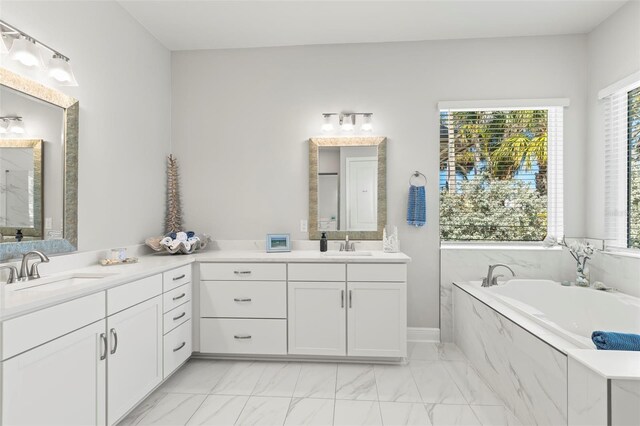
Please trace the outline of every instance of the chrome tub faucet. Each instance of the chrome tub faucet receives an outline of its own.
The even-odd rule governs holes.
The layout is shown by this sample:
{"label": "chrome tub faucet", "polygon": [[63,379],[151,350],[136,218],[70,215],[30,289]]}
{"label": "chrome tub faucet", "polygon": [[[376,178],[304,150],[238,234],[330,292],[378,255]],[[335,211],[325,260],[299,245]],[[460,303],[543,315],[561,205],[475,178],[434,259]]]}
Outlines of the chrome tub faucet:
{"label": "chrome tub faucet", "polygon": [[494,264],[489,266],[487,275],[482,281],[482,287],[488,287],[493,286],[498,284],[497,279],[504,275],[493,275],[494,270],[498,267],[503,267],[507,269],[511,272],[512,276],[515,277],[515,273],[508,265],[502,264]]}

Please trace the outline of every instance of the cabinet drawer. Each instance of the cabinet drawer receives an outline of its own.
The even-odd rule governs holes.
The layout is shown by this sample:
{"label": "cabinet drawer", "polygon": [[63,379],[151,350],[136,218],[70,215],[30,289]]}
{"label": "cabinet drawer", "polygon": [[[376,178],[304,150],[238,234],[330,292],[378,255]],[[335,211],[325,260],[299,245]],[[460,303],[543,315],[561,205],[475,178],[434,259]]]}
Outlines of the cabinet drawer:
{"label": "cabinet drawer", "polygon": [[192,300],[192,283],[188,283],[184,285],[171,290],[163,294],[163,311],[165,313],[186,302]]}
{"label": "cabinet drawer", "polygon": [[202,263],[200,266],[200,276],[201,280],[216,280],[231,281],[239,280],[286,281],[286,264],[268,263]]}
{"label": "cabinet drawer", "polygon": [[202,353],[224,353],[247,354],[287,354],[287,340],[286,320],[280,319],[213,319],[205,318],[200,320],[200,349]]}
{"label": "cabinet drawer", "polygon": [[164,340],[163,344],[164,348],[164,363],[163,367],[164,379],[169,375],[192,355],[192,322],[189,320],[176,328],[164,336]]}
{"label": "cabinet drawer", "polygon": [[289,281],[325,281],[344,282],[346,278],[346,264],[307,263],[288,264],[288,273]]}
{"label": "cabinet drawer", "polygon": [[185,266],[174,269],[163,273],[163,290],[165,292],[190,282],[191,282],[192,278],[192,269],[191,265],[185,265]]}
{"label": "cabinet drawer", "polygon": [[241,282],[217,281],[202,281],[201,285],[200,300],[200,317],[252,318],[286,318],[287,304],[286,282],[261,281]]}
{"label": "cabinet drawer", "polygon": [[22,316],[2,323],[2,360],[7,359],[15,355],[99,320],[105,318],[105,292],[100,292]]}
{"label": "cabinet drawer", "polygon": [[407,268],[406,264],[349,264],[347,267],[347,278],[349,282],[354,282],[358,281],[367,282],[406,282]]}
{"label": "cabinet drawer", "polygon": [[111,315],[139,303],[152,298],[162,293],[162,275],[156,275],[132,282],[107,290],[107,315]]}
{"label": "cabinet drawer", "polygon": [[163,321],[163,326],[164,334],[166,334],[180,325],[184,323],[192,318],[192,303],[189,301],[164,314]]}

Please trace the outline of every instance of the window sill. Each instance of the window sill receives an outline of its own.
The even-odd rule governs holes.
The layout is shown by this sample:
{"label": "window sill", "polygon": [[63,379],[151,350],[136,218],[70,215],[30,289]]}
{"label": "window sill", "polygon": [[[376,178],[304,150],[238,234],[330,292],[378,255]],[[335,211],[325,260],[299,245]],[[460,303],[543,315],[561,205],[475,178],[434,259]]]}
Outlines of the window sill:
{"label": "window sill", "polygon": [[510,250],[533,251],[562,251],[562,247],[558,246],[548,247],[543,246],[542,242],[488,242],[442,242],[440,246],[440,250]]}
{"label": "window sill", "polygon": [[607,255],[619,257],[633,258],[640,259],[640,250],[628,249],[629,250],[621,249],[617,250],[612,248],[608,248],[599,252],[604,255]]}

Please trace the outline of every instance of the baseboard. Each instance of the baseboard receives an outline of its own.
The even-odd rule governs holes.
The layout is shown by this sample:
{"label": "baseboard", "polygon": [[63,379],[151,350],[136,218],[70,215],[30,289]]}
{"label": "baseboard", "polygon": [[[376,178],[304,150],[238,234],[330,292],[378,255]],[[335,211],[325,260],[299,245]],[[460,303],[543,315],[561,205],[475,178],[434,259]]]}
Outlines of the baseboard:
{"label": "baseboard", "polygon": [[440,342],[440,329],[436,328],[412,327],[408,327],[407,332],[407,341],[412,342]]}

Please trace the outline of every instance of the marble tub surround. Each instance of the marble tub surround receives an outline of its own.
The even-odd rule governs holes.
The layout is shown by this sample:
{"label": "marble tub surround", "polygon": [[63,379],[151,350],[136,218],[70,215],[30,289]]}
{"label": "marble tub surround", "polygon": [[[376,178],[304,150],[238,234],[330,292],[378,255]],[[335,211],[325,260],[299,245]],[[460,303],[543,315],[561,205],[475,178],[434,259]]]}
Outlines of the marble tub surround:
{"label": "marble tub surround", "polygon": [[640,252],[620,253],[608,252],[604,252],[596,252],[589,264],[591,282],[599,281],[603,282],[606,286],[613,287],[619,291],[640,298]]}
{"label": "marble tub surround", "polygon": [[[119,425],[243,425],[248,424],[293,425],[438,425],[519,425],[518,420],[485,383],[483,390],[470,385],[474,381],[452,373],[462,364],[466,365],[465,370],[473,368],[454,344],[413,343],[407,366],[335,363],[222,361],[192,359],[126,417]],[[448,398],[437,396],[441,392],[450,392],[442,387],[443,382],[455,388],[460,396],[455,403],[445,402]],[[427,373],[435,365],[443,375],[440,381],[432,380]],[[492,404],[479,403],[480,398]],[[469,400],[463,395],[474,395]]]}
{"label": "marble tub surround", "polygon": [[575,263],[569,254],[559,247],[548,249],[538,246],[515,245],[511,246],[479,245],[470,244],[465,246],[457,245],[442,245],[440,252],[440,330],[441,342],[453,342],[452,282],[478,281],[485,275],[489,264],[500,263],[509,265],[515,272],[517,278],[537,278],[561,281],[575,275]]}
{"label": "marble tub surround", "polygon": [[453,289],[454,323],[454,340],[463,352],[473,363],[479,374],[504,401],[506,406],[525,424],[567,424],[567,356],[554,347],[540,340],[520,325],[511,321],[465,291],[468,287],[455,285]]}

